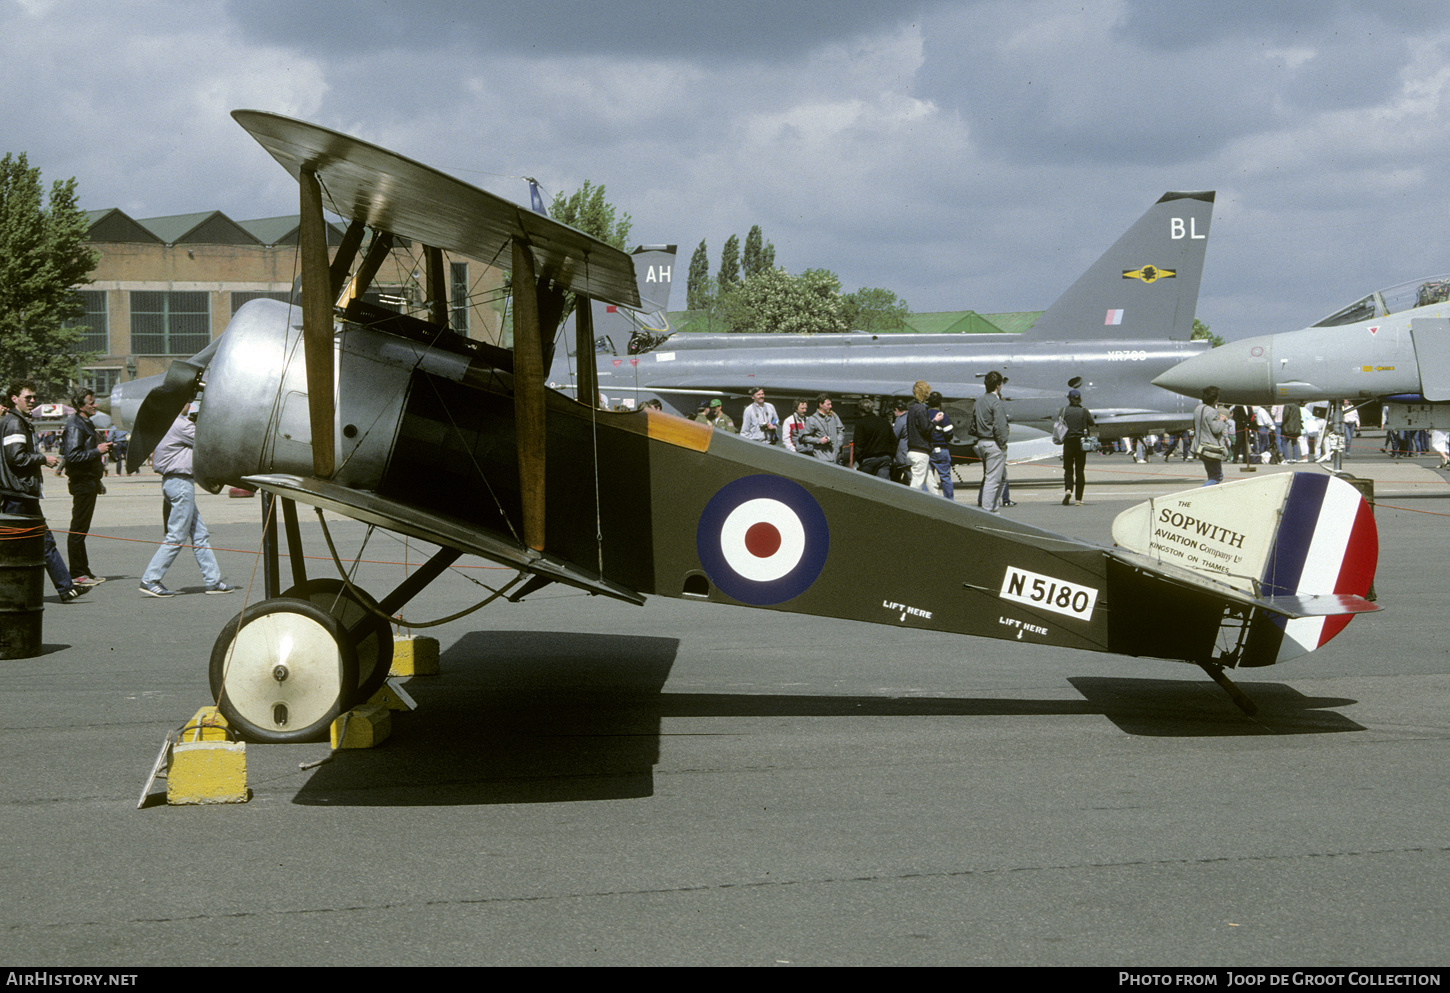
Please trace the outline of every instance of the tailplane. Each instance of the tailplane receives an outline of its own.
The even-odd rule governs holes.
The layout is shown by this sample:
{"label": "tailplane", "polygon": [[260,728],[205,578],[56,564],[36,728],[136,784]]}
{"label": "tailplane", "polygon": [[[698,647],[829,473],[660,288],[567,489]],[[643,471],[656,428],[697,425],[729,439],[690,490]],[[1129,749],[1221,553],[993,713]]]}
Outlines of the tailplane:
{"label": "tailplane", "polygon": [[1301,655],[1323,646],[1343,629],[1355,613],[1379,609],[1365,598],[1372,586],[1378,555],[1378,538],[1371,508],[1355,487],[1336,477],[1310,472],[1280,474],[1191,490],[1148,501],[1119,514],[1112,527],[1117,545],[1155,560],[1169,570],[1184,570],[1226,585],[1248,596],[1271,615],[1278,634],[1272,646],[1259,639],[1252,653],[1237,664],[1267,665]]}
{"label": "tailplane", "polygon": [[1166,193],[1044,313],[1023,337],[1045,340],[1165,338],[1186,341],[1191,338],[1215,195],[1214,191]]}

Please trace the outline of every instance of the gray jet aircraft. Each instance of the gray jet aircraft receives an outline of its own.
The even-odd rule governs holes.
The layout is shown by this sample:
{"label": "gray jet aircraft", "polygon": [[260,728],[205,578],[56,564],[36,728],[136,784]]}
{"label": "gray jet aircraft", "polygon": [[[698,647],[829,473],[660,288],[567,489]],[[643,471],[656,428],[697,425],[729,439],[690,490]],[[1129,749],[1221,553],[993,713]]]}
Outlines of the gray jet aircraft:
{"label": "gray jet aircraft", "polygon": [[1386,399],[1403,404],[1450,403],[1450,275],[1415,281],[1372,293],[1303,330],[1236,340],[1183,362],[1154,379],[1157,386],[1196,398],[1210,384],[1220,387],[1221,402],[1263,405],[1341,400]]}
{"label": "gray jet aircraft", "polygon": [[[935,334],[743,335],[673,334],[657,344],[646,334],[637,334],[635,355],[619,347],[619,334],[608,343],[597,338],[598,389],[610,402],[632,407],[654,397],[673,412],[691,417],[701,403],[719,397],[736,419],[754,388],[764,385],[774,403],[826,393],[838,398],[907,394],[916,379],[928,380],[949,402],[960,424],[991,369],[1008,376],[1002,392],[1014,425],[1013,441],[1045,436],[1070,387],[1080,389],[1105,438],[1184,429],[1190,424],[1193,405],[1152,385],[1153,377],[1210,347],[1191,336],[1214,199],[1212,192],[1167,192],[1024,333],[957,336]],[[550,385],[572,394],[577,356],[559,355],[550,374]],[[668,283],[646,283],[652,268],[635,257],[642,298],[650,287],[668,293]],[[664,323],[631,317],[636,328],[663,329]]]}

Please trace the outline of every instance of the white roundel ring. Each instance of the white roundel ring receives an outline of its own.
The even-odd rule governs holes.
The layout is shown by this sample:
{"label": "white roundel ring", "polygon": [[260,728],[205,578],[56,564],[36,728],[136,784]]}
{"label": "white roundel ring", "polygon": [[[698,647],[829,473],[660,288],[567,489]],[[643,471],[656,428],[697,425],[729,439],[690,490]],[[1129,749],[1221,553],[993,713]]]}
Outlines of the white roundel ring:
{"label": "white roundel ring", "polygon": [[824,513],[809,492],[798,484],[777,476],[757,475],[740,478],[722,487],[708,503],[697,525],[697,552],[708,578],[723,592],[741,602],[761,606],[784,602],[798,596],[813,584],[823,568],[829,546],[829,533]]}
{"label": "white roundel ring", "polygon": [[772,582],[786,575],[800,563],[805,547],[805,533],[799,517],[789,506],[775,499],[756,498],[739,505],[726,518],[721,527],[720,538],[721,552],[727,564],[745,579],[757,582]]}

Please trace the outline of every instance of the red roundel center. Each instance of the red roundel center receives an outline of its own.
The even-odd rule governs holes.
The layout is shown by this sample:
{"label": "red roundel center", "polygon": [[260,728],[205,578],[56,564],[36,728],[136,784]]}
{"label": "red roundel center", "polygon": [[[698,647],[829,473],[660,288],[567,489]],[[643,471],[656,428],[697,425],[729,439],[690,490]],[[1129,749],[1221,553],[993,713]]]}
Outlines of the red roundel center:
{"label": "red roundel center", "polygon": [[780,549],[782,542],[781,534],[773,524],[761,521],[751,525],[747,530],[744,537],[745,548],[748,552],[758,558],[766,558],[774,554]]}

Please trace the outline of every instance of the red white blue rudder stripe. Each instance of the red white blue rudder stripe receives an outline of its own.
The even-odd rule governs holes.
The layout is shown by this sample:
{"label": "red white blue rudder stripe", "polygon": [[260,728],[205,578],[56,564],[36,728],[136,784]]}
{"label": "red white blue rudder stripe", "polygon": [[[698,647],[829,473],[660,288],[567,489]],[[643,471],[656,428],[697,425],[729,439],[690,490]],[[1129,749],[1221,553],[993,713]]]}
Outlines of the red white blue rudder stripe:
{"label": "red white blue rudder stripe", "polygon": [[824,513],[809,492],[795,482],[772,475],[752,475],[735,480],[720,489],[709,501],[697,524],[696,548],[701,565],[712,584],[733,599],[755,606],[770,606],[791,600],[809,588],[821,573],[829,551],[829,530]]}
{"label": "red white blue rudder stripe", "polygon": [[[1370,506],[1353,486],[1331,476],[1306,472],[1296,473],[1283,508],[1280,525],[1261,579],[1261,589],[1265,596],[1341,594],[1363,597],[1371,587],[1378,557],[1378,537]],[[1279,621],[1285,633],[1276,661],[1292,658],[1319,648],[1344,629],[1353,615],[1297,618]]]}

